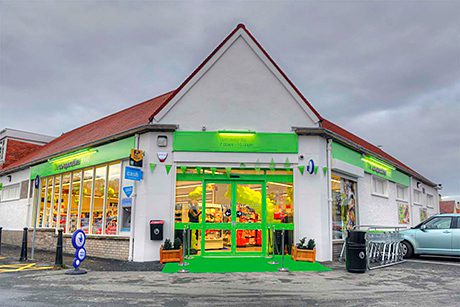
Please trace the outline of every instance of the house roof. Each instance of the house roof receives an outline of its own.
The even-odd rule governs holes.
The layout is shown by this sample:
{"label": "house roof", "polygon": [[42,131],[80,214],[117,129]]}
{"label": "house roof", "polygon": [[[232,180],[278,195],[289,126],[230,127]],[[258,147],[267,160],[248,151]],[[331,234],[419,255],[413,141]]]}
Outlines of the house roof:
{"label": "house roof", "polygon": [[171,100],[206,64],[221,47],[240,29],[244,30],[278,70],[304,102],[320,120],[321,127],[338,135],[359,146],[360,146],[394,164],[394,165],[426,182],[435,185],[433,183],[410,168],[403,163],[372,144],[353,134],[324,118],[318,113],[287,76],[257,41],[251,33],[246,28],[243,24],[239,24],[193,72],[177,89],[135,105],[63,134],[49,143],[29,155],[1,170],[0,173],[4,173],[19,167],[41,162],[43,159],[73,150],[75,150],[92,143],[129,130],[151,123],[155,115],[159,113]]}

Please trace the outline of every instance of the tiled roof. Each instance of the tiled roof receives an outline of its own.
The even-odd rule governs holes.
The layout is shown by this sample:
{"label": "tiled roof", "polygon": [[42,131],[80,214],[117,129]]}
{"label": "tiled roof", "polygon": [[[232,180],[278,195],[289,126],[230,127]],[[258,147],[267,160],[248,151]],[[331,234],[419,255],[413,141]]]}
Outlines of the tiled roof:
{"label": "tiled roof", "polygon": [[2,172],[31,162],[40,160],[58,153],[72,150],[89,143],[97,141],[134,128],[149,124],[149,117],[172,93],[172,91],[162,95],[143,102],[80,127],[63,134],[34,152],[11,164],[1,170]]}

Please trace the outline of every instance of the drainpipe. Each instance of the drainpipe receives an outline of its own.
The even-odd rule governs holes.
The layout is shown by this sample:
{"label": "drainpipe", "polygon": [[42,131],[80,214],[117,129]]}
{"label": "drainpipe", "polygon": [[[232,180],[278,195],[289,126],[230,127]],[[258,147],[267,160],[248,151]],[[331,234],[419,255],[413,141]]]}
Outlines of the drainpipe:
{"label": "drainpipe", "polygon": [[[133,261],[134,238],[135,218],[135,214],[137,199],[137,181],[133,181],[133,199],[131,209],[131,222],[129,242],[129,252],[128,261]],[[139,140],[140,136],[139,134],[135,134],[135,148],[139,150]]]}
{"label": "drainpipe", "polygon": [[408,191],[409,200],[410,216],[410,225],[412,228],[415,224],[414,223],[414,212],[413,193],[413,177],[411,176],[408,178],[410,179]]}
{"label": "drainpipe", "polygon": [[327,141],[327,184],[328,210],[327,215],[328,225],[329,229],[328,230],[330,247],[331,247],[329,255],[329,259],[333,260],[332,259],[333,255],[332,232],[332,189],[331,185],[332,163],[332,139],[328,138]]}

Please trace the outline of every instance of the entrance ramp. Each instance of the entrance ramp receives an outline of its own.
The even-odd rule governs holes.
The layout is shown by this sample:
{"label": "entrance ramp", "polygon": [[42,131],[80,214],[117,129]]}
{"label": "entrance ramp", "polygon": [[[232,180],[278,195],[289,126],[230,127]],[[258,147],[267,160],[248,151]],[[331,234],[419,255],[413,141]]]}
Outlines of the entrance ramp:
{"label": "entrance ramp", "polygon": [[[281,264],[271,264],[267,263],[274,259],[268,259],[264,257],[204,257],[198,256],[186,261],[190,264],[186,266],[190,273],[223,273],[246,272],[278,272],[278,269],[281,268]],[[307,262],[300,262],[292,260],[290,257],[285,257],[285,265],[289,270],[291,272],[301,271],[320,272],[330,271],[331,269],[317,262],[313,263]],[[163,269],[162,273],[177,273],[183,266],[179,263],[167,263]],[[275,262],[281,263],[281,256],[275,255]]]}

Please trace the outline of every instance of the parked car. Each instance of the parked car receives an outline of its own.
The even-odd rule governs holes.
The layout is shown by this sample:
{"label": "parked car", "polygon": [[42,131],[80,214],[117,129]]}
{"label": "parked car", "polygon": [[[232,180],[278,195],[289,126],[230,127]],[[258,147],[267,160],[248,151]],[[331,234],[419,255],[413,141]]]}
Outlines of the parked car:
{"label": "parked car", "polygon": [[403,238],[402,247],[402,251],[405,258],[409,258],[413,256],[422,254],[435,255],[460,256],[460,214],[439,214],[433,216],[416,226],[406,230],[401,231]]}

